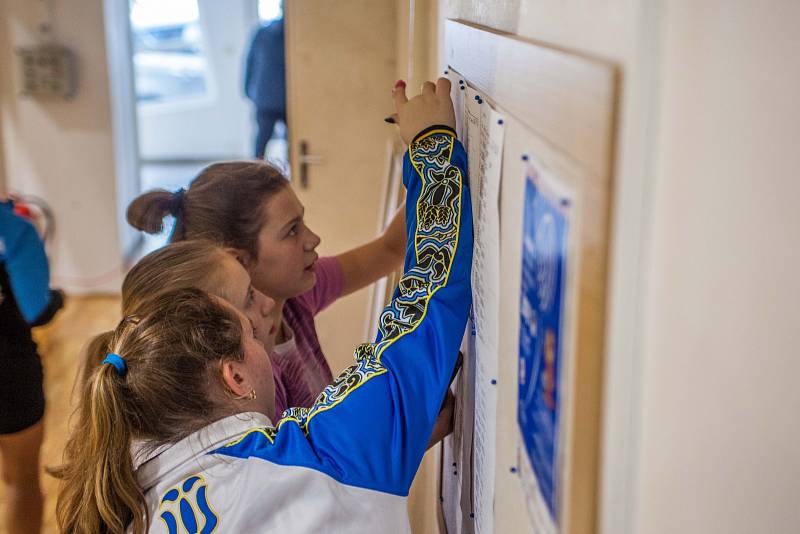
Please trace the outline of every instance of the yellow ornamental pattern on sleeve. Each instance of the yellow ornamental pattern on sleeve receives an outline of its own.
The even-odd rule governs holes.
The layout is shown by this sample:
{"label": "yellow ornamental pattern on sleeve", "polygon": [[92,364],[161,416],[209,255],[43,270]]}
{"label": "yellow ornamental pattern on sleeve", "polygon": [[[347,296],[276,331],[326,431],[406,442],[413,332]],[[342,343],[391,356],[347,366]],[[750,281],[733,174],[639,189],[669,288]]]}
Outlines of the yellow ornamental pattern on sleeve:
{"label": "yellow ornamental pattern on sleeve", "polygon": [[310,408],[288,408],[277,425],[278,429],[286,423],[296,423],[306,434],[310,422],[315,416],[336,406],[350,394],[373,378],[388,371],[381,363],[381,354],[399,339],[415,330],[424,320],[431,297],[447,283],[453,260],[458,245],[463,177],[460,169],[451,163],[454,138],[451,132],[444,130],[433,130],[414,142],[409,149],[409,158],[422,183],[421,192],[416,204],[417,225],[414,240],[415,257],[411,267],[398,282],[397,294],[381,313],[379,327],[379,342],[359,344],[354,353],[355,364],[341,372],[333,383],[323,390]]}

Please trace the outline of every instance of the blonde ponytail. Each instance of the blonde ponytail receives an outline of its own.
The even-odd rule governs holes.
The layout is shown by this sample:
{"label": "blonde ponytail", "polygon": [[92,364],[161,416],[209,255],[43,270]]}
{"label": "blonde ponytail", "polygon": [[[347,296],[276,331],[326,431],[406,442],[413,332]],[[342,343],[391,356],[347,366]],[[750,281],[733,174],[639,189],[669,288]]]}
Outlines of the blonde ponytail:
{"label": "blonde ponytail", "polygon": [[102,365],[94,369],[82,393],[77,423],[65,448],[63,466],[53,470],[53,474],[64,481],[57,504],[56,512],[60,531],[78,534],[105,533],[124,534],[129,524],[135,534],[143,533],[147,524],[144,496],[137,482],[131,456],[132,433],[126,412],[124,379],[112,365]]}
{"label": "blonde ponytail", "polygon": [[60,530],[71,534],[124,533],[130,527],[134,534],[144,533],[149,523],[143,492],[137,481],[131,453],[133,439],[147,447],[156,447],[178,441],[218,419],[234,413],[235,408],[223,392],[223,384],[219,372],[220,362],[244,359],[241,321],[233,311],[202,291],[195,289],[183,289],[162,294],[143,304],[136,316],[127,316],[114,331],[99,336],[89,346],[94,352],[86,356],[86,362],[101,362],[109,352],[120,358],[109,357],[111,363],[103,363],[88,371],[80,392],[74,424],[64,452],[64,464],[49,471],[62,480],[56,511]]}

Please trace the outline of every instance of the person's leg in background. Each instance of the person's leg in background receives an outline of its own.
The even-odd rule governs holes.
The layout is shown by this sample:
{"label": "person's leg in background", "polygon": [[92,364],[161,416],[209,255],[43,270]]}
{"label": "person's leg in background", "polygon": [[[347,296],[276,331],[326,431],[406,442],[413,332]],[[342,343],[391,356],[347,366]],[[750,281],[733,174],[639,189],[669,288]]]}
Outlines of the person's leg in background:
{"label": "person's leg in background", "polygon": [[17,433],[0,435],[0,469],[6,497],[6,529],[9,534],[35,534],[41,531],[43,499],[39,481],[39,458],[43,435],[43,424],[41,420],[37,423]]}
{"label": "person's leg in background", "polygon": [[45,409],[45,400],[43,386],[43,371],[40,357],[29,326],[19,312],[11,296],[6,293],[4,301],[0,303],[0,476],[6,496],[4,510],[6,527],[9,534],[24,533],[40,533],[42,518],[42,495],[40,487],[40,452],[43,435],[43,420]]}
{"label": "person's leg in background", "polygon": [[257,159],[264,159],[266,146],[272,135],[275,123],[279,117],[272,111],[260,109],[256,111],[256,117],[258,129],[254,150],[254,157]]}

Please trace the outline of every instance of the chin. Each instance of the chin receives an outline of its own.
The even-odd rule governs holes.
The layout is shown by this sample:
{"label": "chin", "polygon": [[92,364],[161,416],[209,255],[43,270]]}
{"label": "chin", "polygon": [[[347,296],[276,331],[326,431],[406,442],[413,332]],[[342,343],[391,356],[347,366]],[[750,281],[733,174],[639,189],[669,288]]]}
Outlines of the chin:
{"label": "chin", "polygon": [[304,287],[303,292],[307,291],[314,287],[316,283],[317,279],[316,273],[312,271],[308,271],[304,273]]}

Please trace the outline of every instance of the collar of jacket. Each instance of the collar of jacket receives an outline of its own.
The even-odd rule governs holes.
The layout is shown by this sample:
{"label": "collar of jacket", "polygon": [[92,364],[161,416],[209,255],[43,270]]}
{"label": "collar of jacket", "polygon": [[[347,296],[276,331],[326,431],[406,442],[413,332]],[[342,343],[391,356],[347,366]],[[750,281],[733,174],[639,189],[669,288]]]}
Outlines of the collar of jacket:
{"label": "collar of jacket", "polygon": [[133,443],[131,451],[137,478],[142,489],[145,493],[169,473],[175,471],[203,470],[204,461],[211,461],[205,453],[220,447],[236,439],[254,428],[273,426],[270,419],[266,415],[255,412],[244,412],[221,419],[199,430],[178,442],[151,449],[142,442]]}

